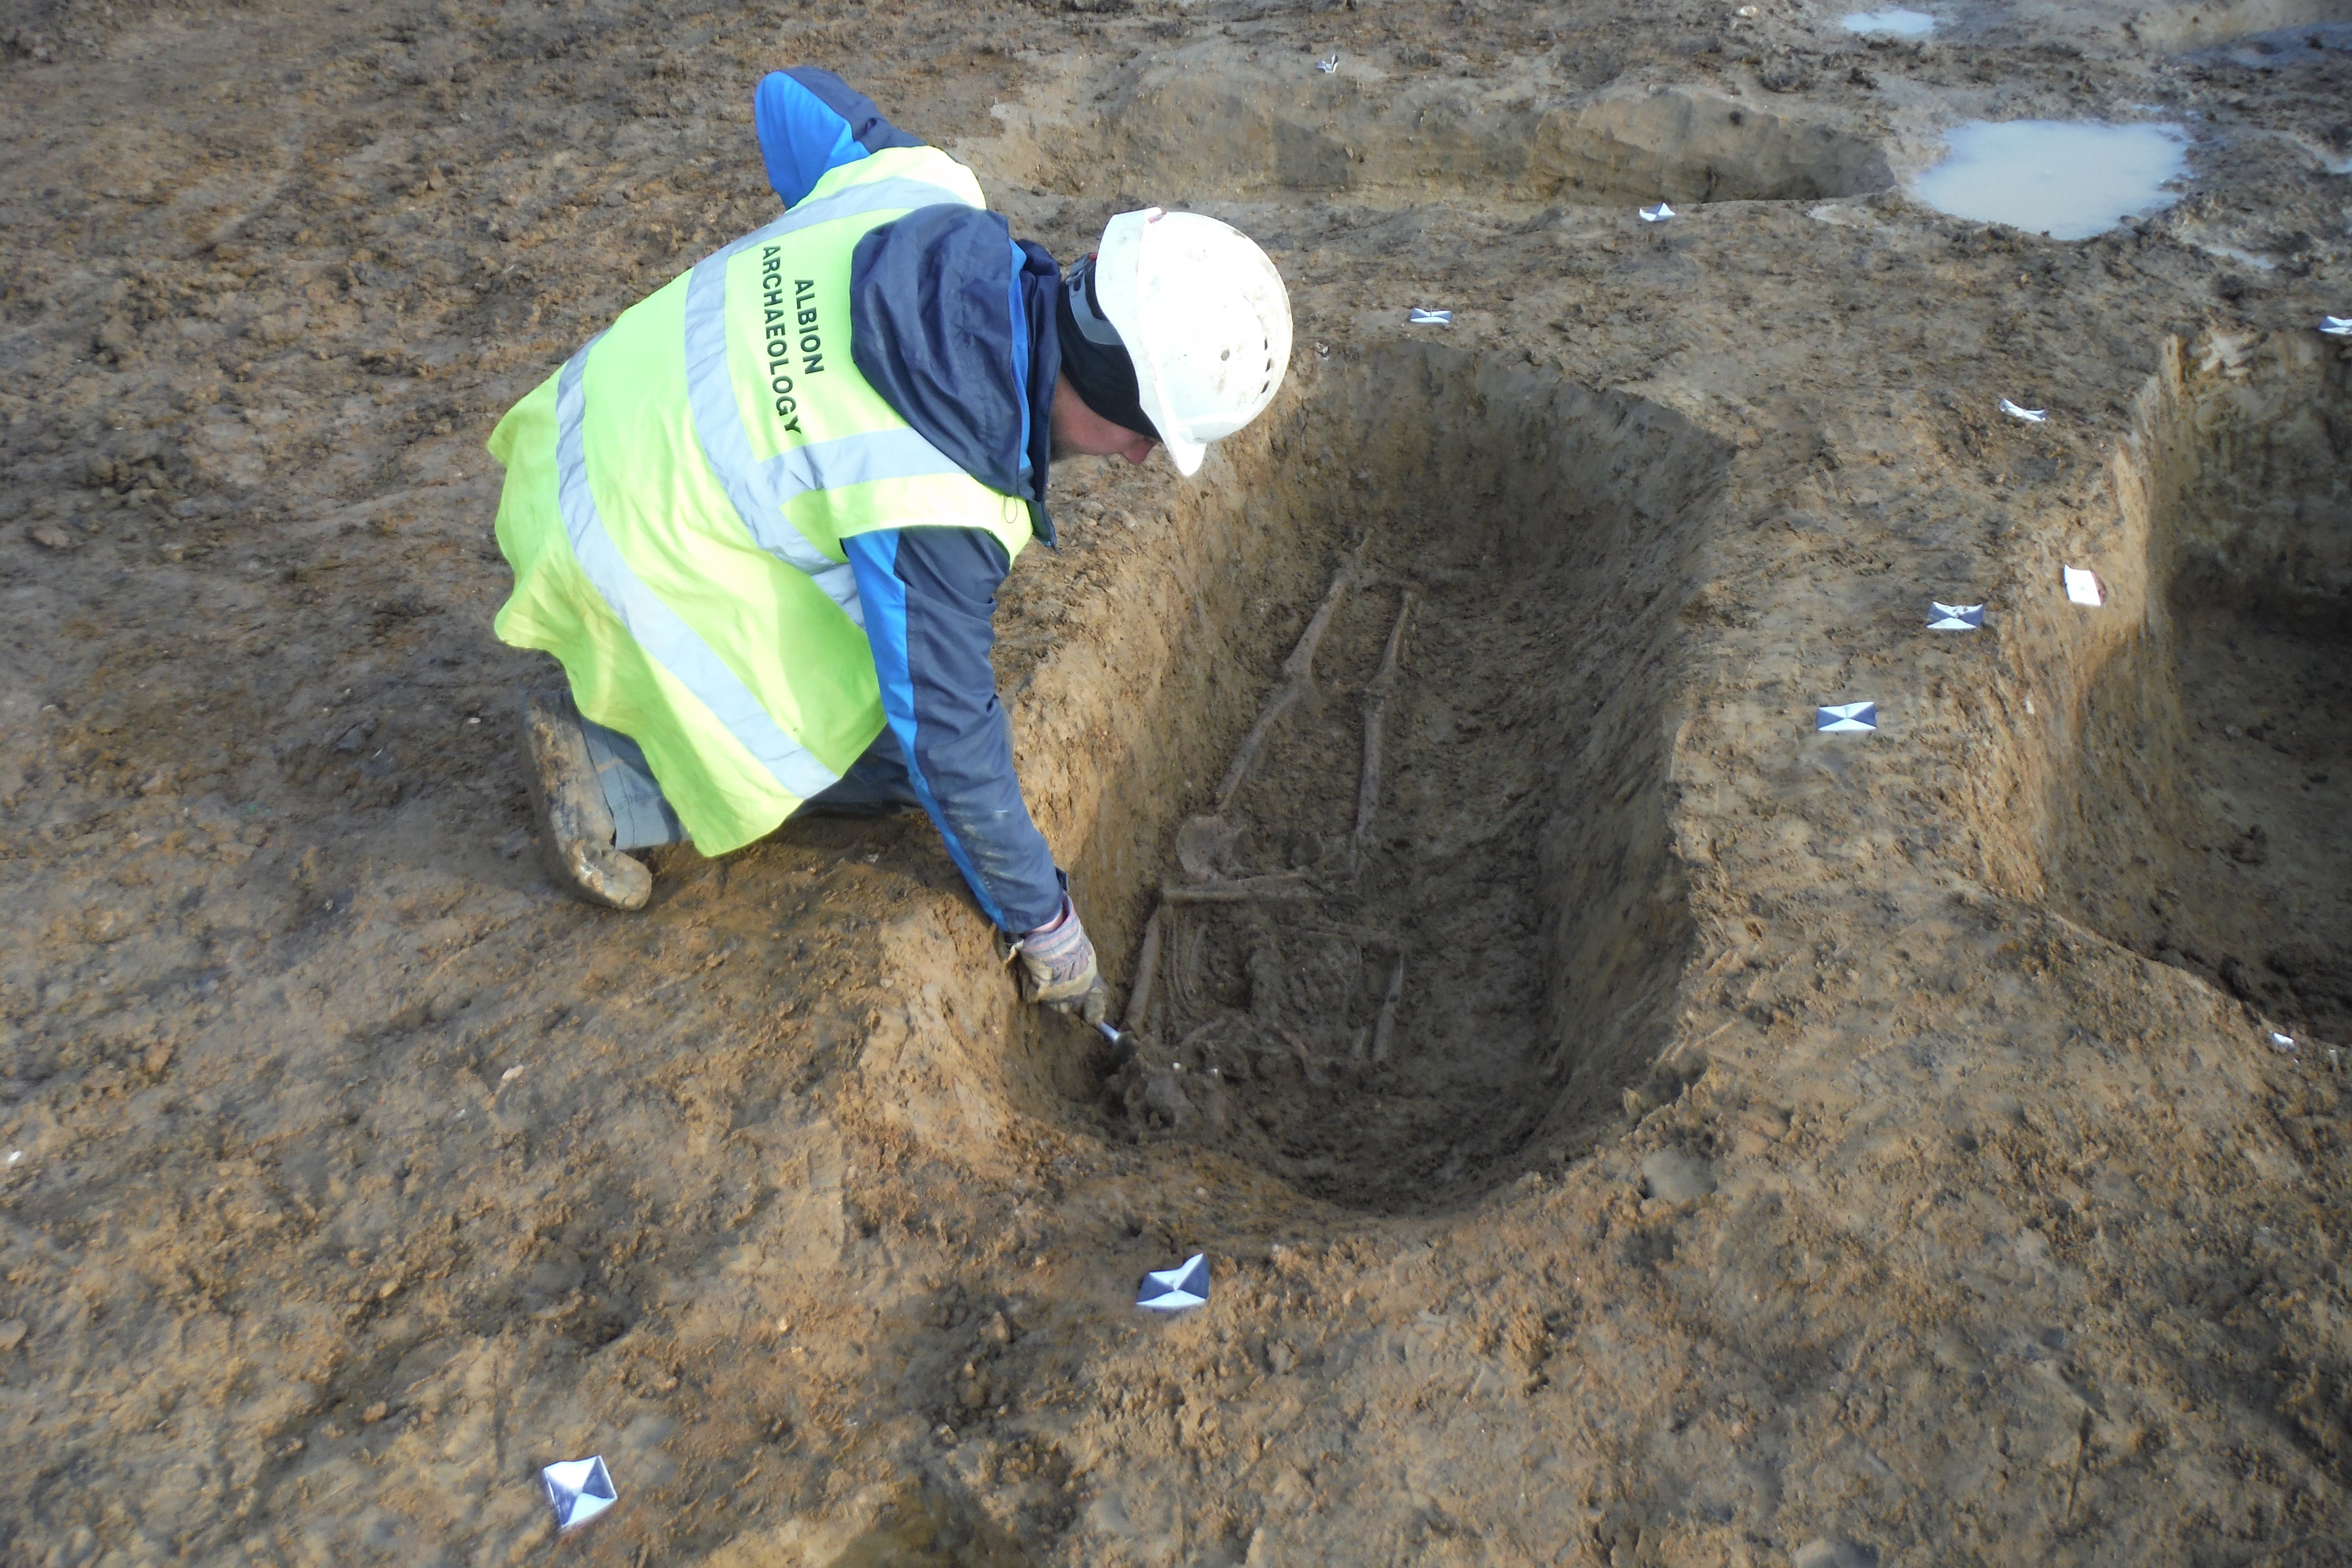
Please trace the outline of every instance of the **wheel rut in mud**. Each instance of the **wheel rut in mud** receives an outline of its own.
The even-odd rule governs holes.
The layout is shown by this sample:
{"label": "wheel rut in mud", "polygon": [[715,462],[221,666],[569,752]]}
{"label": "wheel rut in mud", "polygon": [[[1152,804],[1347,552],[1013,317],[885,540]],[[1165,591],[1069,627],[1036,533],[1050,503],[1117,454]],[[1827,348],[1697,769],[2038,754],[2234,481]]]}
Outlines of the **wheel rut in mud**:
{"label": "wheel rut in mud", "polygon": [[1228,555],[1135,731],[1161,738],[1152,766],[1113,768],[1077,884],[1091,904],[1154,911],[1119,974],[1139,1048],[1104,1087],[1100,1110],[1126,1135],[1209,1144],[1330,1201],[1380,1210],[1421,1208],[1474,1194],[1532,1147],[1555,1155],[1608,1121],[1654,1058],[1690,927],[1667,820],[1666,753],[1675,721],[1676,623],[1725,458],[1720,447],[1664,408],[1444,351],[1395,348],[1332,367],[1218,487],[1201,525],[1212,537],[1320,542],[1319,561],[1279,550]]}

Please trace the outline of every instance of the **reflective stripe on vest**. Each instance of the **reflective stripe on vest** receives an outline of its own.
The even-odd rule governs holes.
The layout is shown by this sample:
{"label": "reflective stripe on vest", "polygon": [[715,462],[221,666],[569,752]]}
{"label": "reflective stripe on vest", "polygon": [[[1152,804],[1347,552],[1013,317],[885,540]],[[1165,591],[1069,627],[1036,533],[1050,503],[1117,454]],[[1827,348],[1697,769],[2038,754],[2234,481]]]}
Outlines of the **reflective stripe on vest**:
{"label": "reflective stripe on vest", "polygon": [[803,800],[836,782],[838,777],[778,727],[759,699],[693,629],[628,567],[605,529],[588,476],[583,429],[585,399],[583,384],[587,356],[603,336],[601,332],[566,362],[560,374],[557,391],[557,466],[559,502],[564,529],[583,572],[645,652],[696,697],[783,788]]}
{"label": "reflective stripe on vest", "polygon": [[961,474],[962,470],[912,427],[867,433],[803,446],[761,462],[754,457],[729,372],[725,311],[727,263],[745,249],[815,225],[870,213],[964,202],[961,195],[928,181],[893,177],[854,185],[827,197],[806,201],[774,222],[722,247],[693,268],[685,305],[684,336],[688,393],[695,426],[706,457],[748,531],[772,555],[805,573],[861,629],[865,624],[851,567],[830,561],[786,519],[783,508],[793,497],[808,491],[880,479]]}

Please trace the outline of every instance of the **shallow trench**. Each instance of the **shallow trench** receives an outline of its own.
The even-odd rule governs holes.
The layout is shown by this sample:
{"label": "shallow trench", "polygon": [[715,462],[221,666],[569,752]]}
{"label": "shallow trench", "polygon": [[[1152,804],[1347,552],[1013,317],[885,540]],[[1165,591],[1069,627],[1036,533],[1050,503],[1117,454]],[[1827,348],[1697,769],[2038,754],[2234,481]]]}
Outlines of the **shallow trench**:
{"label": "shallow trench", "polygon": [[[1556,1155],[1593,1135],[1655,1058],[1691,928],[1668,830],[1664,758],[1675,721],[1676,621],[1727,454],[1662,407],[1441,349],[1398,345],[1320,367],[1256,436],[1213,466],[1188,516],[1095,586],[1120,606],[1111,636],[1062,647],[1024,708],[1023,770],[1045,816],[1079,825],[1073,885],[1128,1005],[1151,910],[1159,914],[1155,983],[1135,1058],[1110,1076],[1097,1041],[1073,1024],[1017,1015],[964,980],[947,953],[902,981],[915,1003],[902,1055],[952,1049],[955,1065],[894,1074],[912,1131],[999,1148],[1024,1117],[1126,1140],[1189,1142],[1349,1206],[1402,1210],[1459,1200],[1512,1172],[1524,1151]],[[1300,634],[1329,604],[1310,668],[1237,786],[1219,795],[1246,736],[1297,669]],[[1367,792],[1367,728],[1379,705],[1378,785]]]}
{"label": "shallow trench", "polygon": [[2352,1039],[2352,377],[2344,356],[2305,334],[2217,342],[2185,355],[2177,346],[2141,401],[2137,436],[2116,464],[2126,546],[2110,588],[2115,635],[2084,667],[2069,753],[2053,777],[2052,894],[2071,914],[2149,957],[2200,973],[2292,1032],[2340,1045]]}
{"label": "shallow trench", "polygon": [[2352,20],[2352,5],[2342,0],[2189,0],[2182,4],[2152,5],[2131,14],[2128,22],[2129,34],[2151,48],[2175,53],[2209,47],[2239,37],[2307,24]]}
{"label": "shallow trench", "polygon": [[1108,197],[1118,191],[1184,190],[1195,200],[1254,200],[1288,194],[1334,195],[1377,205],[1446,199],[1472,188],[1483,201],[1618,205],[1656,201],[1809,200],[1887,189],[1895,181],[1879,142],[1833,119],[1811,117],[1699,88],[1623,86],[1572,96],[1541,82],[1369,79],[1354,69],[1320,77],[1301,58],[1276,70],[1209,55],[1181,54],[1122,83],[1081,137],[1031,125],[1017,107],[1003,111],[1007,132],[984,159],[1014,180]]}

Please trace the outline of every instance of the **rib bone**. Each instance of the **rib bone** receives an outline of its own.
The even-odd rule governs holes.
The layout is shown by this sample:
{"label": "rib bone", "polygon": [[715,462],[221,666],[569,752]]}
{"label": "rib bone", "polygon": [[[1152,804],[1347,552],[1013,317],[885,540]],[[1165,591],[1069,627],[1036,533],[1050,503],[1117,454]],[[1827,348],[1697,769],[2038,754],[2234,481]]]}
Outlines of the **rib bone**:
{"label": "rib bone", "polygon": [[1162,890],[1163,904],[1244,902],[1264,899],[1312,899],[1317,891],[1302,874],[1294,872],[1236,879],[1230,881],[1165,887]]}

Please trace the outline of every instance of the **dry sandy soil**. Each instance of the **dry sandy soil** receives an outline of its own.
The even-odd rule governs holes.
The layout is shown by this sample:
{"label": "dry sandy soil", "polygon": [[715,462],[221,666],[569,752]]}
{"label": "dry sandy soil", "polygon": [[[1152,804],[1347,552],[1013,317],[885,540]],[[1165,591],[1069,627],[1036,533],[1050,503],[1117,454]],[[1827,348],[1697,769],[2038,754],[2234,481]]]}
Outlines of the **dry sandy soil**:
{"label": "dry sandy soil", "polygon": [[[2352,1562],[2352,358],[2313,328],[2352,300],[2351,51],[2251,35],[2352,14],[2339,0],[2131,7],[1950,0],[1927,45],[1853,39],[1825,5],[1253,3],[708,6],[706,0],[250,5],[17,0],[0,5],[0,1563],[79,1564],[1429,1564],[2322,1563]],[[622,307],[772,211],[746,112],[760,73],[825,63],[973,166],[1016,227],[1069,257],[1123,204],[1189,202],[1260,235],[1295,289],[1298,355],[1281,403],[1189,485],[1166,470],[1059,469],[1066,549],[1024,557],[1000,615],[1000,671],[1030,792],[1122,990],[1163,904],[1143,1049],[1121,1066],[1071,1023],[1024,1016],[928,824],[802,823],[722,861],[667,851],[652,909],[621,917],[557,897],[538,867],[506,714],[533,664],[496,643],[495,418]],[[1936,215],[1904,193],[1949,125],[1974,117],[2165,117],[2189,128],[2192,188],[2171,210],[2076,244]],[[588,1452],[611,1463],[620,1506],[559,1543],[535,1471]],[[1229,801],[1219,782],[1343,568],[1315,665]],[[1174,1320],[1134,1309],[1137,1276],[1203,1250],[1214,1300]],[[1816,703],[1875,700],[1875,735],[1817,735]],[[1928,600],[1987,604],[1980,632],[1927,632]],[[1382,784],[1358,835],[1359,769],[1378,706]],[[2100,574],[2102,607],[2066,602],[2066,564]],[[1202,901],[1236,876],[1280,896]]]}

